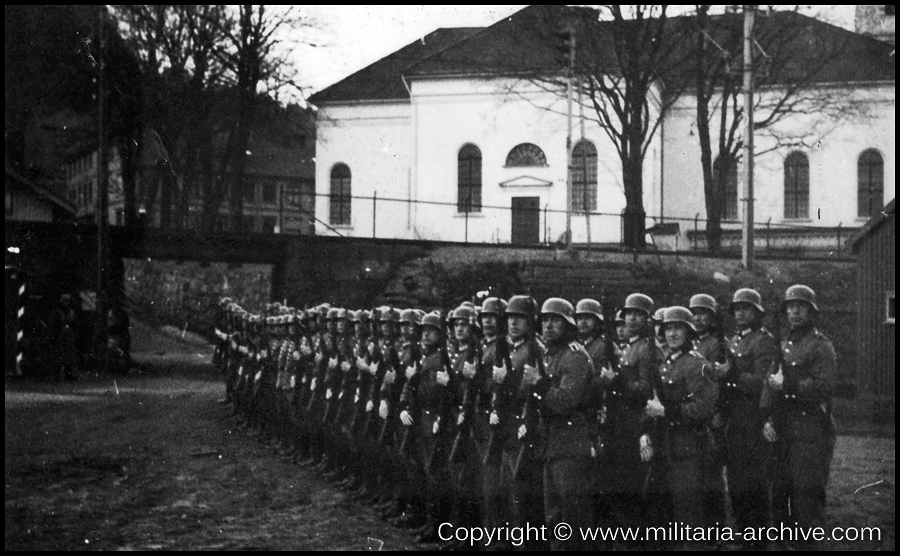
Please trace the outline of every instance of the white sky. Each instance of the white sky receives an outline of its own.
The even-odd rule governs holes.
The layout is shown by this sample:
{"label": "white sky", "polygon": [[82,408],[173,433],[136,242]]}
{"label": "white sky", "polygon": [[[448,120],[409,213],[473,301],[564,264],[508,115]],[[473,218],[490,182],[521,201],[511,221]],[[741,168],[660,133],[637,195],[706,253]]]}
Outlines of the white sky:
{"label": "white sky", "polygon": [[[298,6],[300,15],[313,26],[298,32],[294,37],[300,44],[296,47],[294,59],[298,72],[298,81],[308,88],[307,95],[320,90],[350,75],[440,27],[479,27],[488,26],[522,9],[524,5],[449,6],[443,5],[380,6],[370,5],[306,5]],[[855,6],[799,6],[801,12],[852,29]],[[798,6],[782,6],[792,10]]]}

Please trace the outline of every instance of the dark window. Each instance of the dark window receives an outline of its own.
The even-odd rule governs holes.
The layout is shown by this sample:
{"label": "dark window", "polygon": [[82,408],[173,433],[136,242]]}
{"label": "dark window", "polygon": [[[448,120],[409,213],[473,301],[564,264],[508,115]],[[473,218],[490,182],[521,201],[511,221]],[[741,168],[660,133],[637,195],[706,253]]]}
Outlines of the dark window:
{"label": "dark window", "polygon": [[862,153],[858,161],[858,217],[870,217],[875,215],[883,209],[883,196],[884,167],[882,157],[877,151],[870,149]]}
{"label": "dark window", "polygon": [[593,144],[585,140],[581,140],[575,146],[572,152],[572,185],[573,189],[572,210],[580,212],[595,211],[597,207],[597,151]]}
{"label": "dark window", "polygon": [[790,219],[804,219],[809,217],[809,163],[805,154],[798,152],[794,152],[787,157],[784,164],[785,196],[785,201],[784,217]]}
{"label": "dark window", "polygon": [[274,204],[276,201],[276,185],[272,183],[264,183],[262,187],[262,194],[263,202],[269,204]]}
{"label": "dark window", "polygon": [[344,164],[336,164],[331,171],[330,210],[330,223],[336,225],[350,225],[351,221],[351,173],[349,167]]}
{"label": "dark window", "polygon": [[480,212],[482,204],[482,158],[480,149],[472,144],[465,144],[458,153],[458,212],[462,213],[469,212]]}
{"label": "dark window", "polygon": [[512,167],[547,166],[546,158],[543,152],[538,146],[528,143],[524,143],[518,145],[511,150],[508,155],[506,161],[506,167]]}
{"label": "dark window", "polygon": [[[721,218],[727,220],[738,220],[738,191],[737,168],[736,162],[728,157],[725,158],[729,158],[730,164],[725,174],[724,185],[724,210]],[[720,176],[721,166],[726,163],[721,156],[715,160],[713,171],[715,180]]]}
{"label": "dark window", "polygon": [[255,201],[255,183],[251,182],[243,182],[243,197],[245,202],[251,203]]}
{"label": "dark window", "polygon": [[274,216],[265,216],[261,218],[261,232],[267,234],[275,233],[275,228],[277,224],[277,218]]}

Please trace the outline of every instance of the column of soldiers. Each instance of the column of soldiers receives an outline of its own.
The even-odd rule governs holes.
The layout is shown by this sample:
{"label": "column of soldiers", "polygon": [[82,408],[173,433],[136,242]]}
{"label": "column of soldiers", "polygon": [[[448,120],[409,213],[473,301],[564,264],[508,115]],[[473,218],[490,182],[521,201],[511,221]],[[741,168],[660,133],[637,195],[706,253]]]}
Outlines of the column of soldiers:
{"label": "column of soldiers", "polygon": [[[226,297],[220,305],[215,358],[225,377],[227,399],[238,422],[302,466],[313,469],[377,511],[394,526],[413,529],[420,543],[439,541],[439,525],[492,528],[573,526],[617,526],[764,527],[770,524],[809,527],[824,525],[825,493],[835,434],[830,405],[836,360],[831,342],[813,326],[818,309],[813,290],[798,284],[788,289],[781,308],[789,329],[781,343],[761,324],[766,313],[759,293],[749,288],[735,291],[728,309],[735,321],[735,335],[726,337],[718,304],[711,295],[695,294],[686,305],[655,310],[652,298],[640,293],[629,294],[608,330],[602,306],[595,300],[547,299],[540,307],[533,297],[488,298],[479,306],[466,302],[446,313],[386,307],[355,311],[323,305],[303,310],[272,304],[260,315],[249,313]],[[575,535],[568,541],[534,535],[521,544],[498,539],[488,549],[579,549],[598,545]],[[634,544],[649,547],[671,546],[643,537]],[[441,549],[469,548],[468,541],[448,541]],[[758,541],[747,540],[743,548],[762,548]]]}

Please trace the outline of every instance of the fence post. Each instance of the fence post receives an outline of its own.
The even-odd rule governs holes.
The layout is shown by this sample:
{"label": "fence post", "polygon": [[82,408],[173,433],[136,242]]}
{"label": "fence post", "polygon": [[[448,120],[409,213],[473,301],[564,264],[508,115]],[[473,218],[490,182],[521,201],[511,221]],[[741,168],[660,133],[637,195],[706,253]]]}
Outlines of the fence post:
{"label": "fence post", "polygon": [[[697,244],[699,233],[699,212],[695,214],[694,223],[694,231],[695,233],[692,242],[692,247],[694,251],[698,251]],[[707,245],[707,250],[709,247]]]}
{"label": "fence post", "polygon": [[376,213],[377,197],[377,190],[373,194],[373,202],[372,215],[373,219],[372,226],[372,235],[373,239],[376,238],[376,219],[377,211]]}
{"label": "fence post", "polygon": [[771,235],[771,216],[770,216],[767,222],[766,239],[766,252],[769,253],[771,249],[770,245]]}
{"label": "fence post", "polygon": [[842,244],[842,222],[839,222],[837,229],[837,251],[841,251],[843,247]]}

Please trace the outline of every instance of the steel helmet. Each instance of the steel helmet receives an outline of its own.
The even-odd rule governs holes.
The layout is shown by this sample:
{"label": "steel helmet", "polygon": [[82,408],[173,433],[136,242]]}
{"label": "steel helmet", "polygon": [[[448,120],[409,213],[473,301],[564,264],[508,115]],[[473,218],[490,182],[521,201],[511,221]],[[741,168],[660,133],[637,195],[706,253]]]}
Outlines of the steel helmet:
{"label": "steel helmet", "polygon": [[715,314],[717,312],[718,306],[716,300],[711,296],[707,294],[697,294],[692,296],[689,302],[689,307],[692,312],[702,309],[708,310]]}
{"label": "steel helmet", "polygon": [[360,322],[360,312],[362,311],[356,310],[347,310],[347,320],[351,323],[356,323]]}
{"label": "steel helmet", "polygon": [[381,318],[382,322],[400,322],[400,313],[396,310],[392,308],[388,307],[383,307],[381,314]]}
{"label": "steel helmet", "polygon": [[435,328],[439,330],[443,330],[443,320],[440,313],[436,311],[433,311],[421,317],[421,327],[429,326]]}
{"label": "steel helmet", "polygon": [[762,314],[766,314],[762,304],[762,300],[760,294],[755,290],[748,288],[741,288],[735,292],[730,307],[730,312],[734,312],[735,305],[742,303],[751,305]]}
{"label": "steel helmet", "polygon": [[384,309],[384,307],[375,307],[371,312],[371,321],[378,322],[382,321],[382,313]]}
{"label": "steel helmet", "polygon": [[548,298],[543,304],[541,310],[541,316],[549,314],[555,314],[560,316],[572,326],[576,325],[574,318],[574,308],[570,302],[561,298]]}
{"label": "steel helmet", "polygon": [[533,319],[537,313],[537,303],[533,297],[525,295],[517,295],[510,298],[506,311],[507,315],[513,314],[520,315]]}
{"label": "steel helmet", "polygon": [[816,294],[810,287],[803,285],[797,284],[789,287],[786,291],[784,300],[781,305],[783,311],[786,307],[787,303],[791,301],[801,301],[810,305],[815,312],[819,312],[816,302]]}
{"label": "steel helmet", "polygon": [[267,326],[271,326],[275,324],[276,317],[274,316],[266,316],[265,319],[265,323]]}
{"label": "steel helmet", "polygon": [[683,323],[693,332],[697,332],[693,320],[693,315],[689,309],[679,306],[674,306],[665,309],[662,324],[663,328],[668,325],[674,323]]}
{"label": "steel helmet", "polygon": [[449,321],[463,320],[464,321],[471,325],[477,325],[477,314],[473,307],[461,305],[452,311],[448,318]]}
{"label": "steel helmet", "polygon": [[480,315],[482,316],[486,314],[493,314],[498,318],[505,315],[506,307],[506,302],[500,298],[494,297],[490,297],[485,299],[482,305]]}
{"label": "steel helmet", "polygon": [[602,312],[602,306],[597,300],[586,298],[581,300],[576,304],[575,313],[576,317],[583,314],[592,315],[594,316],[602,322],[604,320]]}
{"label": "steel helmet", "polygon": [[662,323],[664,319],[666,310],[667,308],[663,307],[659,307],[654,313],[652,317],[652,320],[657,323]]}
{"label": "steel helmet", "polygon": [[634,293],[627,296],[623,309],[624,310],[639,310],[645,313],[648,318],[652,315],[653,300],[649,296],[638,293]]}
{"label": "steel helmet", "polygon": [[362,324],[368,324],[372,318],[372,313],[366,309],[362,309],[358,311],[357,317]]}
{"label": "steel helmet", "polygon": [[422,325],[422,314],[420,310],[416,309],[405,309],[400,315],[400,322],[413,324],[418,325]]}

